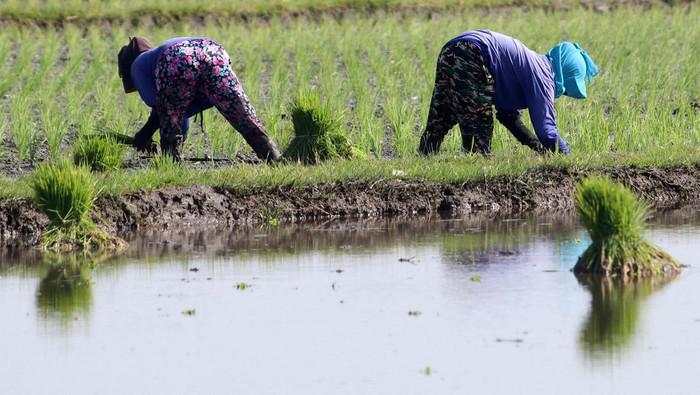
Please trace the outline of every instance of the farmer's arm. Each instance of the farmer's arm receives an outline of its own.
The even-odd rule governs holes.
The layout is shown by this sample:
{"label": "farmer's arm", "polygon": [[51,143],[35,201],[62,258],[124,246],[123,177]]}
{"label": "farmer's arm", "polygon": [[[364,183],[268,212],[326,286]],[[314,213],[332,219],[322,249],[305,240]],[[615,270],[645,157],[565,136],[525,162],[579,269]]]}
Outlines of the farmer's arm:
{"label": "farmer's arm", "polygon": [[536,136],[527,127],[522,121],[520,112],[516,110],[509,111],[507,110],[497,110],[496,117],[501,124],[504,125],[519,142],[524,145],[539,153],[545,152],[544,148]]}
{"label": "farmer's arm", "polygon": [[527,103],[531,121],[538,139],[544,148],[550,151],[559,151],[565,154],[570,154],[570,149],[565,140],[561,137],[556,125],[556,112],[554,106],[554,88],[553,84],[544,84],[540,81],[534,80],[529,84],[530,90],[527,95]]}
{"label": "farmer's arm", "polygon": [[134,139],[134,146],[138,151],[147,152],[155,152],[155,146],[152,140],[152,138],[155,133],[159,128],[159,119],[156,111],[152,109],[148,119],[144,126],[135,134]]}

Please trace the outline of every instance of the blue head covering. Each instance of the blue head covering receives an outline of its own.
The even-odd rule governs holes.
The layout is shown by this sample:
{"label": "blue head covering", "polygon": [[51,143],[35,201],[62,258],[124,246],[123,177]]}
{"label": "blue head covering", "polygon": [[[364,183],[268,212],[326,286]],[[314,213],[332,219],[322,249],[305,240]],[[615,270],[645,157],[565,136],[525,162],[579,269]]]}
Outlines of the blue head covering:
{"label": "blue head covering", "polygon": [[565,42],[561,42],[552,48],[547,55],[552,64],[555,77],[555,98],[563,94],[570,97],[582,99],[587,97],[586,84],[590,82],[599,72],[598,66],[594,63],[590,56],[577,43]]}

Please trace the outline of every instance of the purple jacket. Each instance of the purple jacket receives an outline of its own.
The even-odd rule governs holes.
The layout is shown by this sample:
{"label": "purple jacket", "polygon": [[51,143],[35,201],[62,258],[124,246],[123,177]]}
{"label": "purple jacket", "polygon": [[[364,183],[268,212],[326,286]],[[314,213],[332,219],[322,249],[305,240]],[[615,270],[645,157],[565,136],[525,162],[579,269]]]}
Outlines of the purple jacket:
{"label": "purple jacket", "polygon": [[[173,45],[195,37],[178,37],[166,41],[157,47],[143,53],[136,58],[131,67],[131,78],[143,102],[151,108],[155,108],[157,92],[155,78],[155,70],[158,59],[163,51]],[[189,125],[189,118],[200,112],[212,107],[212,105],[206,98],[198,98],[191,103],[186,111],[182,126],[183,132],[187,132]]]}
{"label": "purple jacket", "polygon": [[563,153],[570,153],[568,145],[560,136],[556,124],[556,114],[554,106],[555,90],[554,76],[551,64],[548,58],[533,51],[528,48],[518,40],[503,34],[486,30],[474,30],[465,32],[451,40],[448,44],[457,41],[468,41],[477,44],[481,49],[482,55],[494,79],[495,85],[495,106],[498,111],[511,112],[527,108],[538,139],[547,148],[552,149],[558,146]]}

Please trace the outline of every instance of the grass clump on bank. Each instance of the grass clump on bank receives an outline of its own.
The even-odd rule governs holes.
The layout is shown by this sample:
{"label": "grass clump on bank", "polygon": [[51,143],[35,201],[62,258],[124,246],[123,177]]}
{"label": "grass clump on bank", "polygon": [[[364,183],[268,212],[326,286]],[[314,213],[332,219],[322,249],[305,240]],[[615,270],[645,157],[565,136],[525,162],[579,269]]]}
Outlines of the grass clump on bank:
{"label": "grass clump on bank", "polygon": [[42,164],[36,170],[31,180],[31,186],[35,203],[48,217],[50,221],[49,229],[43,234],[42,247],[49,251],[64,252],[74,250],[93,251],[116,248],[124,243],[120,240],[111,237],[97,227],[92,221],[89,215],[97,194],[96,183],[88,168],[84,166],[75,166],[64,159],[54,163]]}
{"label": "grass clump on bank", "polygon": [[107,137],[95,135],[89,135],[80,138],[76,144],[73,153],[73,160],[76,166],[87,166],[93,171],[98,171],[115,170],[121,167],[124,156],[126,152],[126,147]]}
{"label": "grass clump on bank", "polygon": [[677,274],[680,270],[680,265],[674,258],[657,247],[644,240],[643,233],[648,212],[647,206],[643,203],[627,188],[604,177],[589,177],[581,182],[576,188],[575,197],[576,206],[582,221],[592,239],[592,243],[579,259],[573,271],[578,274],[589,273],[607,276],[619,276],[624,278],[628,276],[643,277],[658,275]]}
{"label": "grass clump on bank", "polygon": [[318,93],[305,91],[299,94],[292,104],[290,109],[294,133],[293,138],[284,153],[284,157],[289,160],[301,162],[307,164],[314,164],[332,159],[349,159],[355,156],[355,151],[343,131],[343,117],[329,105],[321,100]]}

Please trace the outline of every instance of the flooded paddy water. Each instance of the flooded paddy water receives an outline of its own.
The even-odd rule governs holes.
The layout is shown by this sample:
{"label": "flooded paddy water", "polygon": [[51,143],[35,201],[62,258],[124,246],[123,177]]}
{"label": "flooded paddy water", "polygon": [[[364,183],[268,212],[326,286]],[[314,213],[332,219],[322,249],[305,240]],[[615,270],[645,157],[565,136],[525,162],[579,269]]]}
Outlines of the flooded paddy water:
{"label": "flooded paddy water", "polygon": [[625,286],[577,279],[569,270],[588,243],[585,232],[572,219],[516,218],[492,222],[449,220],[413,223],[389,221],[254,229],[249,231],[144,235],[132,241],[128,255],[80,269],[61,271],[42,264],[7,258],[0,266],[0,393],[228,393],[241,390],[256,393],[697,393],[697,356],[700,351],[700,273],[697,269],[700,221],[697,210],[688,209],[655,217],[648,237],[688,266],[680,276],[668,282],[643,282]]}

